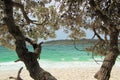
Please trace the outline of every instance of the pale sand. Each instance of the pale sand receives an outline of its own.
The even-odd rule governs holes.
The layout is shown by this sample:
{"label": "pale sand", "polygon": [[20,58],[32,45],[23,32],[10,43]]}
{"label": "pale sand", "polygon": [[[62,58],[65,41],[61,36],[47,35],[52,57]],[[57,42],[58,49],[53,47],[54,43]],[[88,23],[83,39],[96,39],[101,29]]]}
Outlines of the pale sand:
{"label": "pale sand", "polygon": [[[76,67],[78,68],[45,68],[45,70],[46,70],[56,77],[58,80],[97,80],[93,78],[95,77],[93,77],[94,75],[99,69],[98,67],[87,67],[89,68],[85,67],[79,67],[81,68]],[[15,71],[9,70],[1,70],[0,73],[0,80],[10,80],[9,77],[12,76],[17,76],[17,74],[18,70],[13,70]],[[120,80],[120,77],[119,79],[120,75],[120,67],[117,67],[115,66],[112,71],[111,79],[109,80]],[[34,80],[29,77],[29,74],[25,68],[22,70],[21,77],[25,80]]]}

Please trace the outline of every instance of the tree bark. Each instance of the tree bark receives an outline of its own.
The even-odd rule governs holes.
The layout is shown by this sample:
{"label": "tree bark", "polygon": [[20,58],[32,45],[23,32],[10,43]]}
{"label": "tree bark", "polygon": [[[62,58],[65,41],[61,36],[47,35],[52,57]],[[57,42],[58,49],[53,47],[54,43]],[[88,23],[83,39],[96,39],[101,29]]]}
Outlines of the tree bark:
{"label": "tree bark", "polygon": [[107,55],[106,56],[100,69],[95,75],[94,77],[98,80],[109,80],[110,78],[110,74],[113,66],[114,66],[116,59],[118,56],[119,55],[118,42],[119,31],[115,29],[113,30],[111,30],[110,37],[110,53]]}
{"label": "tree bark", "polygon": [[35,80],[58,80],[55,78],[49,73],[44,70],[40,67],[35,54],[33,52],[29,52],[27,48],[26,47],[25,38],[23,34],[21,32],[18,25],[17,27],[15,24],[15,22],[13,16],[13,4],[12,0],[3,0],[4,2],[5,7],[4,12],[5,10],[5,16],[4,20],[11,35],[13,35],[13,36],[16,40],[16,51],[18,56],[24,63],[26,67],[29,72],[31,77]]}

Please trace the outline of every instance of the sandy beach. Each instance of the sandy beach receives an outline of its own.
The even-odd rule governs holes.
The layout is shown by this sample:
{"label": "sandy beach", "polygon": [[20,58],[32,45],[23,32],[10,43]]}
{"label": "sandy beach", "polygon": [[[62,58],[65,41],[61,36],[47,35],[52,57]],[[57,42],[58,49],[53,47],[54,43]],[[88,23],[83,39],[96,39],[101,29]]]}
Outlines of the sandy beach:
{"label": "sandy beach", "polygon": [[[49,72],[57,78],[57,80],[97,80],[93,78],[94,75],[99,69],[101,65],[97,65],[97,64],[93,62],[94,63],[86,62],[67,62],[69,63],[62,62],[60,67],[60,63],[47,63],[47,65],[42,63],[41,64],[43,68],[44,69]],[[16,77],[17,75],[17,73],[20,67],[20,65],[24,65],[22,64],[17,63],[19,64],[19,68],[12,68],[12,67],[8,69],[4,69],[3,70],[1,66],[0,69],[0,80],[10,80],[9,77],[12,76]],[[111,78],[110,80],[120,80],[119,75],[120,77],[120,65],[118,62],[114,67],[112,71]],[[34,79],[30,78],[29,74],[25,67],[24,67],[21,73],[21,78],[22,76],[23,80],[32,80]],[[51,66],[49,65],[53,65],[53,67],[49,67]],[[18,64],[13,64],[16,65]],[[13,65],[12,63],[11,65]],[[5,68],[5,64],[4,67]],[[49,66],[47,66],[48,64]]]}

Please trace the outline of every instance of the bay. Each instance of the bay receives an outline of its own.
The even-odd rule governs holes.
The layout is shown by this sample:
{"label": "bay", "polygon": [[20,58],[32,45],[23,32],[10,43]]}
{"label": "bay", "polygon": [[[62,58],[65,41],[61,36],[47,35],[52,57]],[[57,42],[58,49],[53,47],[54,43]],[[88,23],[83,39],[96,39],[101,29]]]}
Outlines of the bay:
{"label": "bay", "polygon": [[[91,60],[91,53],[89,53],[86,51],[84,51],[85,48],[89,46],[91,46],[86,44],[86,45],[81,44],[77,45],[77,49],[78,47],[81,51],[76,50],[74,47],[74,45],[68,44],[60,45],[62,44],[54,44],[52,45],[44,45],[42,46],[42,50],[40,58],[40,60],[51,61],[87,61]],[[13,50],[11,50],[3,46],[0,46],[0,62],[7,62],[14,61],[18,59],[16,52]],[[29,50],[30,51],[32,52],[33,50],[32,46],[27,46]]]}

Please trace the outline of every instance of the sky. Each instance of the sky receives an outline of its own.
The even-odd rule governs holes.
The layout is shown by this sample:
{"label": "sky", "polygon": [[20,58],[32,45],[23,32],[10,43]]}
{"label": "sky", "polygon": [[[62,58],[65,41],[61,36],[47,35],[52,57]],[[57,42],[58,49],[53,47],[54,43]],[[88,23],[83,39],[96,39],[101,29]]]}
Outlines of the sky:
{"label": "sky", "polygon": [[[38,39],[38,42],[45,41],[57,40],[61,40],[70,39],[68,35],[69,34],[67,34],[62,30],[64,29],[58,29],[60,30],[56,31],[56,38],[49,38],[46,40]],[[83,37],[87,39],[91,39],[94,35],[93,31],[91,30],[85,30],[86,36],[87,37]],[[55,5],[55,3],[54,0],[53,1],[51,4],[48,4],[46,5],[47,7],[54,4],[55,6],[56,4],[56,8],[58,6],[57,2]],[[32,19],[34,18],[30,16]],[[104,37],[102,36],[101,36],[102,38]],[[94,38],[97,39],[97,37]],[[38,0],[36,0],[36,1],[37,1]]]}
{"label": "sky", "polygon": [[[70,39],[68,35],[69,34],[67,34],[61,29],[57,31],[56,33],[56,37],[57,41],[59,39]],[[85,30],[86,36],[85,38],[89,39],[93,37],[94,33],[90,30]]]}
{"label": "sky", "polygon": [[[60,30],[56,31],[56,38],[48,38],[47,40],[43,40],[39,39],[38,42],[44,41],[44,42],[48,41],[57,40],[63,40],[70,39],[69,36],[69,34],[67,34],[62,30],[64,29],[58,29]],[[93,31],[88,29],[89,30],[85,30],[86,36],[82,38],[91,39],[92,39],[93,35],[94,37],[94,32]],[[99,35],[102,37],[100,38],[104,38],[104,36],[103,35]],[[95,35],[94,39],[98,39]],[[109,38],[108,37],[108,39],[109,39]]]}
{"label": "sky", "polygon": [[[43,42],[54,40],[63,40],[70,39],[69,36],[69,34],[67,34],[62,30],[64,29],[58,29],[60,30],[56,31],[56,38],[49,38],[46,40],[39,39],[38,42],[45,41]],[[91,39],[92,38],[94,34],[93,31],[89,30],[85,30],[86,35],[87,36],[82,38]],[[96,37],[95,36],[95,38],[96,38]]]}

